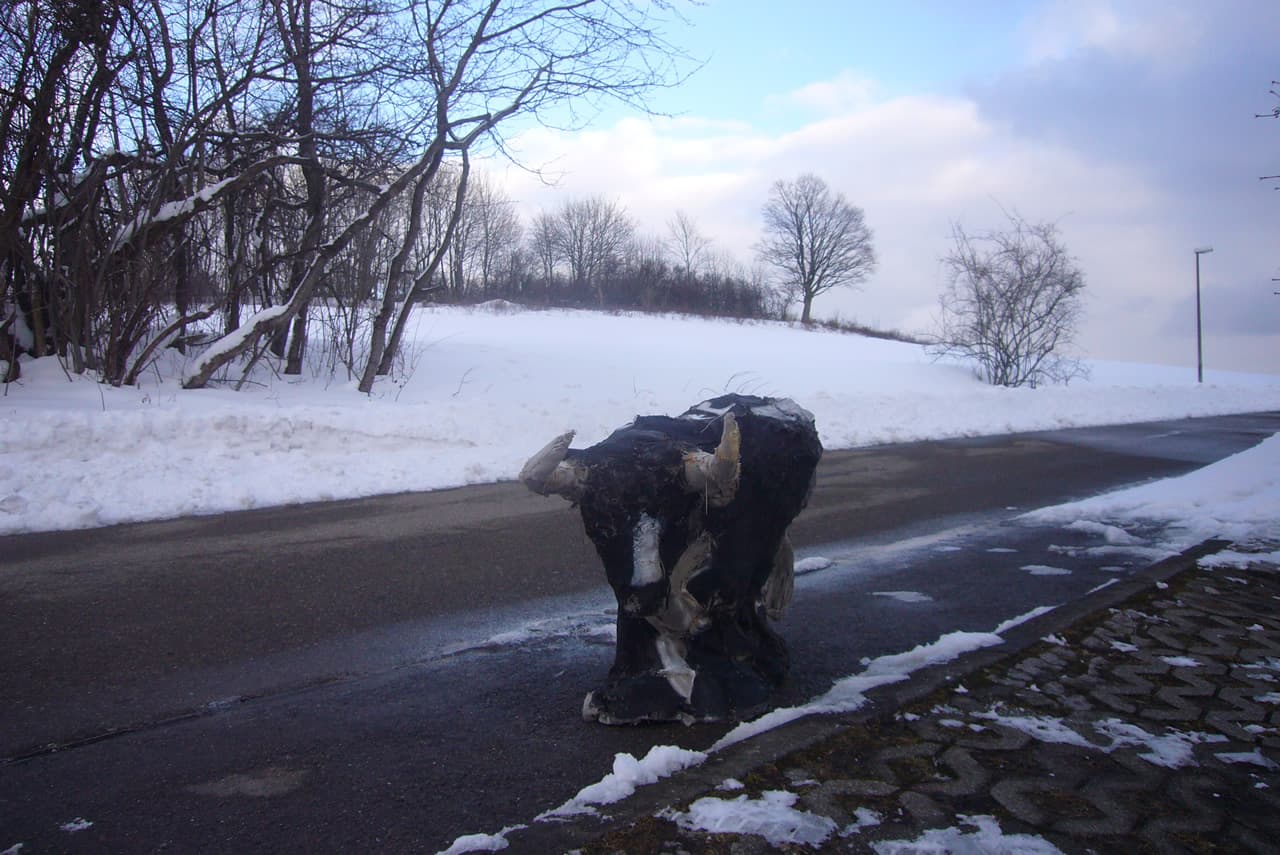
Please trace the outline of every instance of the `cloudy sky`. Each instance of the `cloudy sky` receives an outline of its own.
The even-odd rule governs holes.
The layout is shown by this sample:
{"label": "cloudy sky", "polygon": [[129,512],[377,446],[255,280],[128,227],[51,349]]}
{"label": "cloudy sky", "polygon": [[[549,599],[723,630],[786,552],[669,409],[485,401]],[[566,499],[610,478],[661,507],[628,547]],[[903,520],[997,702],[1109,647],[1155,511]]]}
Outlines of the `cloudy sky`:
{"label": "cloudy sky", "polygon": [[881,262],[862,289],[830,292],[815,301],[815,313],[910,331],[930,330],[943,280],[939,259],[947,250],[953,221],[974,232],[1001,226],[1007,209],[1034,221],[1052,220],[1087,274],[1089,289],[1079,346],[1086,356],[1195,366],[1195,247],[1213,246],[1201,265],[1206,367],[1280,372],[1280,239],[1280,184],[1259,179],[1280,172],[1280,121],[1255,117],[1280,105],[1268,91],[1280,76],[1280,14],[1273,0],[1066,0],[848,2],[844,0],[709,0],[687,10],[688,25],[670,28],[670,38],[706,63],[683,84],[655,95],[652,105],[664,118],[607,110],[577,133],[530,128],[511,141],[519,157],[558,179],[551,189],[512,169],[500,179],[526,212],[554,208],[568,198],[599,195],[619,200],[645,231],[660,236],[677,209],[689,214],[720,251],[750,264],[761,227],[760,210],[772,182],[812,171],[865,211]]}

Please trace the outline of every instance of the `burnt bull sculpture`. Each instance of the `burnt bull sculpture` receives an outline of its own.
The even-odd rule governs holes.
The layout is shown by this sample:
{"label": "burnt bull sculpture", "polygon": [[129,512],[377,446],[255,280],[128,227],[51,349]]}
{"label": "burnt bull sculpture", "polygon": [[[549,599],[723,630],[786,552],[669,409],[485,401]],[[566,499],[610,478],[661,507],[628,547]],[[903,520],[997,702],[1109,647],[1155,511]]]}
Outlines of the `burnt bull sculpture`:
{"label": "burnt bull sculpture", "polygon": [[583,717],[608,724],[680,720],[688,723],[746,716],[761,707],[787,674],[790,660],[784,643],[767,624],[791,599],[794,560],[785,531],[807,502],[822,449],[811,414],[790,400],[727,395],[698,404],[677,418],[644,415],[587,450],[569,449],[573,432],[558,437],[527,462],[519,477],[535,493],[562,495],[579,505],[587,534],[594,542],[618,601],[616,657],[605,685],[586,696]]}

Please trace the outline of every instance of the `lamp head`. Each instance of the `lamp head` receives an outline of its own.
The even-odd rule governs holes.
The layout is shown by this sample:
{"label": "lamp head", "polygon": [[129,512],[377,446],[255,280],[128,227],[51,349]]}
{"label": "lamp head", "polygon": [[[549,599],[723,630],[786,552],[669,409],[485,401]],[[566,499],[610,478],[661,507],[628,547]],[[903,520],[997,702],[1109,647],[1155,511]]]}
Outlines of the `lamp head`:
{"label": "lamp head", "polygon": [[1193,251],[1197,255],[1205,254],[1213,252],[1213,247],[1209,246],[1197,248]]}

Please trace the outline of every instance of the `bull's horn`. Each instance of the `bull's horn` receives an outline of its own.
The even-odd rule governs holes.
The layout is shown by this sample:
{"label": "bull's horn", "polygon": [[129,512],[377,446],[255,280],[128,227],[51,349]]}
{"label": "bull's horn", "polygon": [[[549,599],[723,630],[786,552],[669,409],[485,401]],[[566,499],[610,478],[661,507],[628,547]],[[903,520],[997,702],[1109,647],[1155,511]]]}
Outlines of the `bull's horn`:
{"label": "bull's horn", "polygon": [[580,498],[585,488],[587,471],[584,466],[564,460],[575,433],[570,431],[557,437],[529,459],[520,472],[519,478],[531,491],[543,495],[559,494],[575,502]]}
{"label": "bull's horn", "polygon": [[705,494],[709,505],[722,508],[733,500],[738,485],[741,465],[740,460],[741,435],[733,412],[724,415],[721,441],[714,452],[693,451],[686,454],[684,460],[685,479],[690,491]]}

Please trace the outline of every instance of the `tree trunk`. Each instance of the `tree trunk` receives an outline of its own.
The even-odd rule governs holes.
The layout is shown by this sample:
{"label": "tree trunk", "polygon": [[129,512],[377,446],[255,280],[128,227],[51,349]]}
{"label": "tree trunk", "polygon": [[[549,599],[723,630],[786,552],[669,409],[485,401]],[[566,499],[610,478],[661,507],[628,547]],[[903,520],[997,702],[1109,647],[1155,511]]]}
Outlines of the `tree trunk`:
{"label": "tree trunk", "polygon": [[448,250],[462,213],[469,174],[470,164],[466,149],[462,150],[462,168],[458,180],[453,209],[443,238],[426,270],[417,278],[407,294],[394,324],[390,338],[385,349],[376,363],[371,356],[359,389],[366,394],[371,391],[375,375],[368,369],[377,364],[376,375],[384,376],[390,373],[391,366],[398,351],[415,300],[425,292],[439,267]]}
{"label": "tree trunk", "polygon": [[302,371],[303,359],[307,341],[307,327],[309,302],[304,302],[293,319],[286,365],[284,373],[288,375],[300,375]]}

